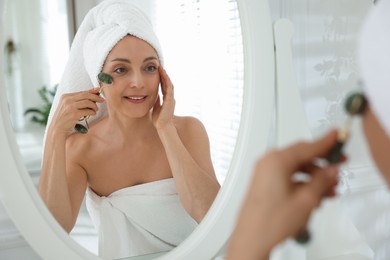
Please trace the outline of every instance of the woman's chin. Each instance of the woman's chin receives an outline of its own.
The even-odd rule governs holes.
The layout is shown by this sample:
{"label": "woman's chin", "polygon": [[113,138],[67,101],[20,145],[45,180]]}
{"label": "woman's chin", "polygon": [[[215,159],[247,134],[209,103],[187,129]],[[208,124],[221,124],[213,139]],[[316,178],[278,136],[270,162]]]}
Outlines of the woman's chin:
{"label": "woman's chin", "polygon": [[139,119],[149,118],[150,117],[150,113],[151,109],[145,108],[143,109],[135,109],[123,111],[123,115],[130,120]]}

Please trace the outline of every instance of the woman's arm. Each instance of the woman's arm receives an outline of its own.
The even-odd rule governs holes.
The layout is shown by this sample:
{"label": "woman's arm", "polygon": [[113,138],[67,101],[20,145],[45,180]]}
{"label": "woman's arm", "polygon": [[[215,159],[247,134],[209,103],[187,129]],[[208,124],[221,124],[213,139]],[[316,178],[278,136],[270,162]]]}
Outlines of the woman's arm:
{"label": "woman's arm", "polygon": [[164,100],[162,107],[159,100],[157,101],[153,111],[153,121],[165,150],[174,179],[175,178],[177,190],[184,207],[191,216],[199,223],[204,217],[214,200],[219,190],[220,186],[216,178],[211,160],[209,142],[206,131],[201,122],[193,118],[187,118],[183,119],[179,126],[182,130],[179,134],[177,126],[174,122],[173,115],[175,103],[173,93],[173,86],[166,72],[160,66],[159,71],[160,71]]}
{"label": "woman's arm", "polygon": [[[38,188],[40,195],[48,208],[58,222],[68,233],[73,229],[82,200],[86,189],[87,181],[86,174],[81,167],[71,166],[67,159],[66,150],[66,138],[62,137],[62,138],[52,133],[48,133],[46,141],[41,175]],[[72,174],[67,174],[67,172],[72,172]]]}
{"label": "woman's arm", "polygon": [[180,136],[176,127],[173,125],[168,126],[158,131],[161,140],[164,146],[168,159],[176,184],[180,198],[184,206],[191,216],[199,223],[203,218],[209,209],[215,198],[219,190],[220,186],[216,178],[210,156],[210,151],[209,144],[206,132],[202,124],[198,121],[192,118],[187,118],[185,124],[189,125],[183,128],[189,130]]}
{"label": "woman's arm", "polygon": [[82,168],[73,162],[72,157],[75,154],[74,145],[71,145],[68,137],[79,118],[88,115],[94,115],[97,110],[97,105],[93,102],[102,102],[100,97],[98,97],[92,92],[95,90],[72,94],[67,94],[62,97],[47,133],[44,150],[42,169],[38,189],[40,195],[50,211],[62,227],[69,233],[74,226],[80,206],[82,202],[86,188],[87,182],[86,172]]}

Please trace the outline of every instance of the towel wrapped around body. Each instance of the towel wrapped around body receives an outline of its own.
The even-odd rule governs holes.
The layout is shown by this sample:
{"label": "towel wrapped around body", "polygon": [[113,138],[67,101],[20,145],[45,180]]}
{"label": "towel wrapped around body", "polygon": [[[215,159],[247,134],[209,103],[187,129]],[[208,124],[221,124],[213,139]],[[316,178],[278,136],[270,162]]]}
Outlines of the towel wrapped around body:
{"label": "towel wrapped around body", "polygon": [[87,191],[87,208],[96,228],[99,233],[99,255],[105,259],[115,259],[132,256],[171,250],[178,245],[191,234],[198,224],[190,217],[183,207],[179,199],[176,189],[174,179],[170,178],[138,185],[118,190],[106,197],[97,196],[89,187]]}

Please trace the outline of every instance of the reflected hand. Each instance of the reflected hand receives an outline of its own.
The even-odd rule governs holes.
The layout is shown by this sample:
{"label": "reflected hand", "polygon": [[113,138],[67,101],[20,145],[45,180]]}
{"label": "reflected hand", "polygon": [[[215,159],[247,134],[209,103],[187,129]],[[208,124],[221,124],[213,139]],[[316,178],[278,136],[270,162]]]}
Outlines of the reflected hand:
{"label": "reflected hand", "polygon": [[99,88],[95,88],[90,90],[73,93],[68,93],[62,95],[58,106],[56,110],[50,125],[50,129],[54,130],[58,133],[64,134],[66,137],[73,132],[75,125],[80,119],[84,117],[96,115],[98,108],[96,102],[100,103],[105,102],[103,98],[97,95],[99,92]]}
{"label": "reflected hand", "polygon": [[[336,165],[328,165],[324,167],[317,166],[312,162],[317,158],[326,158],[337,140],[337,132],[333,131],[324,137],[316,141],[308,143],[299,143],[281,150],[271,151],[257,162],[250,187],[229,247],[228,259],[266,259],[274,246],[291,236],[295,236],[306,224],[313,210],[320,205],[322,198],[335,195],[335,188],[338,182],[338,170]],[[293,175],[298,172],[304,173],[309,177],[307,182],[294,182]],[[247,254],[244,258],[242,254]]]}
{"label": "reflected hand", "polygon": [[161,87],[163,96],[163,102],[161,106],[159,95],[153,108],[152,118],[154,126],[158,130],[165,128],[166,126],[173,125],[173,120],[175,105],[174,92],[174,88],[172,83],[170,79],[165,70],[160,65],[158,69],[159,70],[160,76]]}

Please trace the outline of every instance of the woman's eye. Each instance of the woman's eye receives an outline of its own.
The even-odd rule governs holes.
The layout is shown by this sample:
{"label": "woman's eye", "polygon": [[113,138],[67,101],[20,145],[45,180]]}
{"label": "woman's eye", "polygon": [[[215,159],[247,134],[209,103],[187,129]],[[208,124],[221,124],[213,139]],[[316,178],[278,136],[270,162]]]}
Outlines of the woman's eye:
{"label": "woman's eye", "polygon": [[148,66],[146,67],[146,71],[151,72],[153,72],[157,70],[157,67],[153,65]]}
{"label": "woman's eye", "polygon": [[123,68],[118,68],[114,70],[114,72],[120,74],[125,72],[125,69]]}

